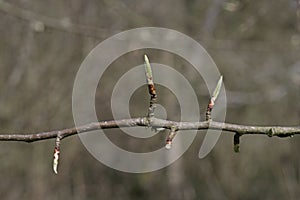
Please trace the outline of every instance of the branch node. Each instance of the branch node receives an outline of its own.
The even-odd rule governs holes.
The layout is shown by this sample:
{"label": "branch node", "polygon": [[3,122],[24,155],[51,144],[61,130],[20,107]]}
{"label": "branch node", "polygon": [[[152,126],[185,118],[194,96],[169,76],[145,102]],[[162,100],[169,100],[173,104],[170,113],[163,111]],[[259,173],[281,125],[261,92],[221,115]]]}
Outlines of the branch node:
{"label": "branch node", "polygon": [[178,129],[177,127],[173,126],[172,126],[169,134],[166,140],[166,143],[165,148],[169,150],[170,148],[171,150],[173,140],[177,133]]}
{"label": "branch node", "polygon": [[150,125],[148,117],[144,117],[140,119],[140,124],[145,126],[149,126]]}
{"label": "branch node", "polygon": [[237,132],[236,132],[234,136],[234,152],[238,153],[240,150],[240,140],[241,134]]}
{"label": "branch node", "polygon": [[275,128],[270,128],[268,132],[267,131],[267,135],[270,137],[273,137],[275,134]]}

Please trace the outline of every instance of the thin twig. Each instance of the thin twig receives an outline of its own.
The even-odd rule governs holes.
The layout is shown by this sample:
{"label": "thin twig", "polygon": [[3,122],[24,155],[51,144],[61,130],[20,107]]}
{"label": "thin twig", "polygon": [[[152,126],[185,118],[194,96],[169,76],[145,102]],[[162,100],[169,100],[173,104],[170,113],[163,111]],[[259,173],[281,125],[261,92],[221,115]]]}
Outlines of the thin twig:
{"label": "thin twig", "polygon": [[241,135],[238,133],[237,132],[234,136],[234,150],[237,154],[239,152],[240,144],[240,139]]}
{"label": "thin twig", "polygon": [[300,1],[299,0],[295,0],[297,5],[296,12],[296,27],[299,33],[300,31]]}
{"label": "thin twig", "polygon": [[[59,19],[43,15],[37,13],[17,6],[6,1],[0,0],[0,11],[17,18],[28,21],[31,23],[36,23],[40,26],[48,27],[62,31],[68,32],[74,34],[95,38],[103,38],[103,36],[111,35],[112,32],[102,28],[73,23],[67,20],[63,19]],[[279,48],[274,48],[273,42],[272,45],[258,40],[251,40],[250,42],[246,40],[233,40],[213,39],[205,38],[205,41],[202,36],[194,39],[196,39],[210,48],[211,48],[223,51],[245,51],[253,53],[268,53],[276,51],[282,52],[282,50],[287,51],[298,51],[291,47],[290,42],[281,42]],[[114,32],[117,33],[118,31]],[[300,11],[297,12],[300,13]]]}
{"label": "thin twig", "polygon": [[178,130],[174,125],[171,129],[169,134],[166,140],[166,143],[165,148],[167,149],[171,149],[173,140],[175,137],[177,133]]}
{"label": "thin twig", "polygon": [[[193,122],[179,122],[167,120],[160,119],[154,117],[152,122],[152,126],[156,128],[161,128],[170,129],[175,126],[179,130],[204,130],[208,129],[221,130],[234,133],[238,133],[242,136],[243,135],[259,134],[268,136],[287,137],[300,134],[300,127],[298,126],[293,127],[277,126],[251,126],[217,122],[213,121]],[[67,137],[78,134],[88,132],[95,130],[104,129],[110,129],[122,127],[133,127],[148,126],[147,120],[143,117],[139,118],[135,118],[118,120],[96,122],[85,125],[78,127],[71,128],[60,130],[55,131],[43,132],[31,134],[11,134],[9,133],[0,135],[0,141],[15,141],[32,142],[56,138],[59,135],[61,135],[61,140]],[[269,133],[272,132],[272,135]]]}
{"label": "thin twig", "polygon": [[61,137],[59,134],[56,138],[54,151],[53,166],[53,170],[55,173],[56,175],[58,172],[57,167],[58,169],[58,164],[60,152],[60,141]]}

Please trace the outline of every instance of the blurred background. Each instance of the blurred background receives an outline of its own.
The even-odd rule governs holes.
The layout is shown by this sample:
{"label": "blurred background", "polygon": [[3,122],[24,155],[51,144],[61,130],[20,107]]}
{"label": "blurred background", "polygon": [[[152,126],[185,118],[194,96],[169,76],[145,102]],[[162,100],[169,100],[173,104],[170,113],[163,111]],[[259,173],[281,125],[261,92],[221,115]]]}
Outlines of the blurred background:
{"label": "blurred background", "polygon": [[[300,122],[300,7],[295,0],[256,1],[244,0],[175,0],[155,1],[114,0],[88,1],[78,0],[70,1],[54,0],[47,2],[32,0],[0,0],[0,130],[2,134],[15,133],[29,133],[73,127],[72,104],[72,91],[74,79],[82,61],[97,44],[115,34],[133,28],[151,26],[170,28],[186,34],[202,44],[214,60],[224,78],[228,103],[226,122],[250,125],[274,125],[299,126]],[[131,174],[117,171],[102,164],[92,157],[82,144],[78,136],[70,137],[62,141],[59,174],[55,175],[51,169],[55,140],[42,141],[29,144],[20,142],[0,142],[0,199],[165,199],[300,199],[300,136],[283,139],[261,136],[245,136],[241,138],[241,152],[237,154],[233,152],[233,133],[224,132],[212,152],[202,160],[198,159],[198,152],[206,131],[200,131],[192,145],[182,157],[170,166],[154,172],[141,174]],[[108,69],[100,82],[102,86],[97,92],[95,101],[99,120],[111,119],[110,98],[115,84],[122,75],[132,67],[143,63],[142,54],[147,53],[153,62],[162,63],[173,67],[182,73],[190,82],[197,93],[201,114],[205,113],[205,109],[209,99],[209,95],[202,78],[187,62],[175,55],[163,51],[147,49],[128,53],[115,61]],[[157,135],[144,141],[124,134],[119,130],[107,130],[107,134],[116,144],[125,149],[137,152],[145,152],[164,146],[165,134]],[[158,86],[159,102],[165,109],[167,119],[180,120],[180,110],[175,96],[166,87]],[[143,86],[134,93],[130,101],[130,112],[133,117],[147,114],[148,99],[147,87]]]}

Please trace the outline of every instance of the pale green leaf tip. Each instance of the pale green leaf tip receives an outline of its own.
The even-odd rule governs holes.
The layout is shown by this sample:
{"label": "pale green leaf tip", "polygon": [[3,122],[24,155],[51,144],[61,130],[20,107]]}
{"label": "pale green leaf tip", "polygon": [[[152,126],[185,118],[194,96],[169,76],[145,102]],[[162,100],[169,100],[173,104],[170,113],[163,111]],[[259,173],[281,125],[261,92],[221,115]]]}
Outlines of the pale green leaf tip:
{"label": "pale green leaf tip", "polygon": [[145,53],[144,58],[145,61],[148,65],[149,61],[149,60],[146,54]]}
{"label": "pale green leaf tip", "polygon": [[58,174],[57,167],[57,163],[54,163],[53,168],[54,173],[57,174]]}
{"label": "pale green leaf tip", "polygon": [[146,54],[144,56],[145,65],[147,70],[151,70],[151,68],[149,60]]}
{"label": "pale green leaf tip", "polygon": [[223,80],[223,75],[221,75],[219,81],[222,82]]}
{"label": "pale green leaf tip", "polygon": [[152,78],[152,71],[150,63],[148,58],[146,54],[145,53],[144,58],[145,63],[146,77],[149,78],[147,79]]}
{"label": "pale green leaf tip", "polygon": [[53,170],[55,174],[58,174],[58,170],[57,167],[58,169],[59,155],[59,151],[55,151],[54,155],[53,164]]}
{"label": "pale green leaf tip", "polygon": [[216,98],[217,98],[217,97],[219,94],[222,84],[223,80],[223,76],[221,75],[216,87],[213,93],[213,97]]}

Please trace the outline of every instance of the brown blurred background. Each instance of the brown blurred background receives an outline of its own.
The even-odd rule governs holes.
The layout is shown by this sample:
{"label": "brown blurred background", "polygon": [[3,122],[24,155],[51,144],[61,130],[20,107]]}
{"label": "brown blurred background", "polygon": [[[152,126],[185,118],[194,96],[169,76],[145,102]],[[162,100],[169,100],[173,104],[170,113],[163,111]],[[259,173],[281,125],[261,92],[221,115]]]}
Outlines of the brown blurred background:
{"label": "brown blurred background", "polygon": [[[260,1],[240,0],[184,0],[149,1],[119,0],[86,1],[80,0],[69,1],[55,0],[49,1],[25,0],[1,1],[0,6],[0,127],[1,133],[29,133],[73,127],[72,104],[72,91],[74,79],[82,61],[97,44],[116,33],[133,28],[148,26],[156,26],[178,30],[195,39],[204,46],[216,63],[224,78],[228,101],[226,122],[256,125],[281,125],[294,126],[300,124],[300,90],[300,11],[297,1],[291,0]],[[204,159],[198,159],[198,153],[205,131],[199,131],[199,135],[184,156],[168,167],[154,172],[142,174],[130,174],[117,171],[107,167],[94,159],[84,147],[77,135],[62,141],[59,174],[55,176],[52,170],[52,163],[54,140],[42,141],[30,144],[18,142],[0,142],[0,199],[184,199],[300,199],[300,137],[282,139],[263,136],[243,136],[241,143],[241,152],[237,154],[233,152],[233,134],[224,133],[211,153]],[[200,102],[199,108],[203,113],[209,98],[201,77],[194,74],[188,64],[174,55],[161,51],[148,50],[133,52],[118,59],[106,73],[106,79],[100,81],[107,87],[97,92],[97,112],[102,114],[99,120],[111,119],[110,100],[113,87],[120,76],[133,66],[143,63],[142,56],[145,52],[150,55],[153,61],[173,66],[189,78],[195,90],[201,89],[197,97]],[[163,146],[165,136],[149,139],[149,144],[141,146],[137,139],[123,136],[122,131],[112,130],[106,133],[116,133],[110,138],[123,147],[133,151],[145,151]],[[160,103],[165,107],[169,119],[178,120],[180,115],[176,98],[166,88],[158,87]],[[132,116],[140,116],[147,112],[148,99],[146,87],[141,87],[132,98],[130,107]],[[124,65],[128,66],[118,71],[116,66]]]}

